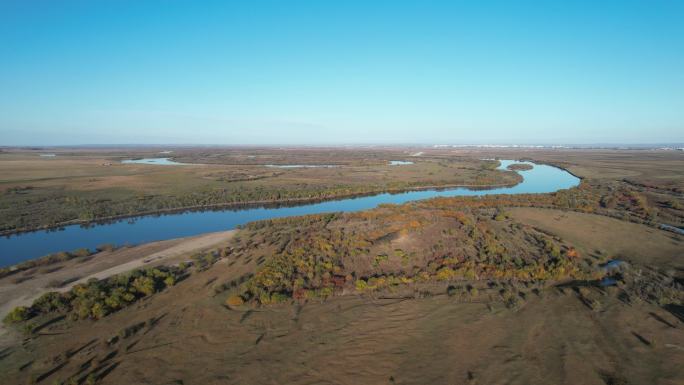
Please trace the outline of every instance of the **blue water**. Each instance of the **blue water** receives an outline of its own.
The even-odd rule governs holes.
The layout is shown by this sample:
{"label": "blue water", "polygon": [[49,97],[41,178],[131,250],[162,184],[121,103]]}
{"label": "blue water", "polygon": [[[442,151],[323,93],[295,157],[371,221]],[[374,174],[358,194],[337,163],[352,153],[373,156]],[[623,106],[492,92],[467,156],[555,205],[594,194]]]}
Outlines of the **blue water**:
{"label": "blue water", "polygon": [[[496,194],[549,193],[563,189],[571,188],[579,184],[580,180],[562,169],[544,165],[535,165],[534,169],[518,172],[524,177],[524,181],[512,187],[497,188],[486,190],[471,190],[464,188],[458,188],[442,190],[427,190],[393,194],[385,193],[369,196],[306,204],[294,207],[225,209],[213,211],[197,211],[131,218],[111,223],[86,227],[78,225],[67,226],[59,230],[30,232],[0,238],[0,266],[6,266],[59,251],[72,250],[83,247],[92,248],[105,243],[111,243],[119,245],[140,243],[195,235],[203,233],[228,230],[251,221],[271,218],[330,212],[346,212],[370,209],[385,203],[397,204],[436,197],[465,196],[478,196]],[[503,160],[499,168],[504,169],[515,161]]]}
{"label": "blue water", "polygon": [[415,163],[411,161],[404,161],[394,160],[390,160],[389,165],[393,166],[398,165],[411,165]]}
{"label": "blue water", "polygon": [[682,228],[669,225],[665,224],[661,224],[660,227],[662,229],[674,232],[679,234],[684,235],[684,229]]}
{"label": "blue water", "polygon": [[613,260],[611,260],[600,266],[606,272],[611,272],[616,270],[618,271],[623,268],[623,267],[628,265],[627,263],[621,260],[617,259]]}
{"label": "blue water", "polygon": [[187,163],[181,163],[170,160],[170,158],[145,158],[141,159],[124,160],[120,162],[123,164],[140,164],[161,165],[192,165]]}

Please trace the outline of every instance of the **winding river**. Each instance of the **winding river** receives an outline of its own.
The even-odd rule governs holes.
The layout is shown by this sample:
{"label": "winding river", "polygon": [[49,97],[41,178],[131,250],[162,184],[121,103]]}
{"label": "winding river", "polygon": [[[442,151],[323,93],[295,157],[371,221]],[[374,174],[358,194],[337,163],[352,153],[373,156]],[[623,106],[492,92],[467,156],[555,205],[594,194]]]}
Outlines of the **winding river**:
{"label": "winding river", "polygon": [[[45,230],[11,235],[0,238],[0,266],[6,266],[59,251],[72,250],[84,247],[92,249],[101,244],[135,244],[196,235],[204,233],[229,230],[248,222],[272,218],[331,212],[346,212],[370,209],[384,203],[397,204],[436,197],[467,196],[479,196],[497,194],[513,194],[548,193],[577,186],[581,180],[565,171],[552,166],[535,164],[533,169],[524,171],[516,171],[524,177],[523,182],[511,187],[494,188],[485,190],[471,190],[467,188],[433,189],[391,194],[385,193],[354,198],[349,198],[285,207],[271,207],[231,208],[216,210],[181,212],[124,219],[111,223],[90,226],[70,225],[57,230]],[[504,169],[516,161],[502,160],[499,168]]]}

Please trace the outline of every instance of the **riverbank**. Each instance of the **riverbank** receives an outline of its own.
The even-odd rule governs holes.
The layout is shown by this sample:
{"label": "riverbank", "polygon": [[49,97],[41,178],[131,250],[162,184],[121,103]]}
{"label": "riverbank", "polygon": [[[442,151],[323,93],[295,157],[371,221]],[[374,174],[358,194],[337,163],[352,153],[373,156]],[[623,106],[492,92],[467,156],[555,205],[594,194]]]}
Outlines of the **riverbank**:
{"label": "riverbank", "polygon": [[501,188],[512,187],[522,182],[522,176],[517,183],[481,185],[467,184],[430,185],[407,188],[375,190],[370,192],[333,195],[320,198],[296,198],[276,200],[260,200],[204,205],[198,205],[146,211],[133,214],[128,214],[104,217],[92,220],[71,220],[52,225],[33,228],[0,232],[0,237],[40,231],[58,230],[66,226],[78,225],[87,226],[96,226],[122,220],[168,214],[179,214],[187,212],[216,211],[234,208],[239,209],[245,209],[263,207],[267,208],[274,207],[285,207],[333,201],[343,199],[350,199],[366,197],[381,194],[400,194],[415,191],[438,190],[444,190],[462,188],[477,191]]}
{"label": "riverbank", "polygon": [[[235,231],[228,231],[203,234],[198,236],[153,242],[131,247],[126,247],[111,251],[103,251],[84,258],[79,258],[59,263],[38,267],[13,275],[8,276],[0,279],[0,319],[4,318],[7,313],[15,307],[31,305],[35,299],[50,291],[66,292],[78,283],[84,283],[93,278],[100,280],[115,275],[143,267],[151,267],[178,263],[189,259],[192,254],[223,246],[231,239]],[[0,325],[0,335],[4,331]]]}

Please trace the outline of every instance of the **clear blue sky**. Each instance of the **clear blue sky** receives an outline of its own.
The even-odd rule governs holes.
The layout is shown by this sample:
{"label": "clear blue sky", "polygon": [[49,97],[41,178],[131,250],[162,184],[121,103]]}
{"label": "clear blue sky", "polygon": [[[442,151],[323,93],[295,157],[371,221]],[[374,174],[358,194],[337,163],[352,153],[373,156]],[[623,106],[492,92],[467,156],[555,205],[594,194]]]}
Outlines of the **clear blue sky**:
{"label": "clear blue sky", "polygon": [[126,143],[284,144],[375,143],[632,143],[684,142],[684,1],[510,1],[143,1],[0,0],[0,145]]}

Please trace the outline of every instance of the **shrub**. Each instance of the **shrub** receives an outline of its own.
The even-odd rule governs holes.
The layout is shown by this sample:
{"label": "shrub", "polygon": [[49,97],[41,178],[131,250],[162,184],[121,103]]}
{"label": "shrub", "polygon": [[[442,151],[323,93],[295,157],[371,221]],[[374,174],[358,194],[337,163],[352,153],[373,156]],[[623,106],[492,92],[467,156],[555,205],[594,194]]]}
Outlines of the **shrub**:
{"label": "shrub", "polygon": [[280,303],[288,301],[290,298],[289,296],[283,293],[277,292],[273,293],[272,292],[270,299],[270,303]]}
{"label": "shrub", "polygon": [[567,250],[566,255],[571,258],[578,258],[579,256],[579,255],[578,251],[574,248],[573,249],[572,247]]}
{"label": "shrub", "polygon": [[101,252],[104,251],[114,251],[116,248],[114,244],[108,243],[107,244],[103,244],[96,247],[97,250]]}
{"label": "shrub", "polygon": [[49,292],[42,295],[42,296],[35,300],[32,306],[32,309],[39,313],[47,313],[49,312],[68,309],[69,304],[66,297],[56,292]]}
{"label": "shrub", "polygon": [[106,305],[99,302],[96,302],[92,307],[90,311],[91,316],[95,319],[100,319],[104,317],[108,314],[109,314],[110,310]]}
{"label": "shrub", "polygon": [[170,275],[171,276],[166,277],[163,282],[167,287],[174,286],[176,282],[176,278],[175,277]]}
{"label": "shrub", "polygon": [[242,297],[237,295],[231,295],[233,296],[229,296],[226,301],[226,305],[231,306],[239,306],[244,304],[244,301]]}
{"label": "shrub", "polygon": [[319,297],[326,298],[331,296],[335,293],[334,292],[333,288],[329,287],[325,287],[321,289],[317,293]]}
{"label": "shrub", "polygon": [[133,288],[138,292],[144,295],[149,295],[153,294],[156,290],[155,289],[155,281],[151,277],[143,276],[144,277],[139,277],[134,280],[132,284]]}
{"label": "shrub", "polygon": [[92,254],[90,250],[86,248],[82,248],[75,250],[72,254],[76,257],[86,257],[91,255]]}
{"label": "shrub", "polygon": [[380,254],[375,257],[373,263],[372,262],[373,267],[377,267],[383,262],[388,261],[389,257],[388,255],[384,254]]}
{"label": "shrub", "polygon": [[205,252],[207,253],[202,253],[191,256],[195,264],[200,271],[205,270],[214,264],[219,258],[219,252]]}
{"label": "shrub", "polygon": [[7,314],[3,320],[4,323],[9,324],[13,324],[25,321],[31,318],[32,314],[31,309],[24,306],[20,306],[15,308]]}
{"label": "shrub", "polygon": [[436,279],[442,281],[447,281],[453,279],[456,274],[456,272],[452,269],[448,267],[444,267],[439,270],[438,270],[436,275]]}
{"label": "shrub", "polygon": [[84,383],[86,384],[84,385],[92,385],[96,384],[97,380],[97,378],[94,373],[90,373],[86,378]]}

